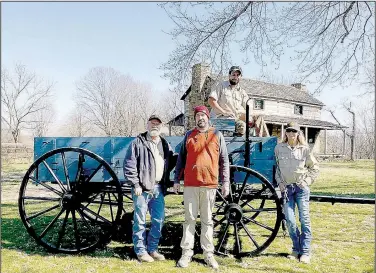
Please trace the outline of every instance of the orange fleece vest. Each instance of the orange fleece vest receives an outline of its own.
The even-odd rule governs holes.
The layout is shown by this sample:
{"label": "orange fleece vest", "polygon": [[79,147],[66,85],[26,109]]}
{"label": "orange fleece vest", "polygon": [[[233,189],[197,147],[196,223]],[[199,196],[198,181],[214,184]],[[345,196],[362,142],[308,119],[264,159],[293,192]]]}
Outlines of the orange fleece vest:
{"label": "orange fleece vest", "polygon": [[184,186],[217,188],[218,184],[219,168],[219,155],[220,147],[219,138],[215,131],[215,129],[211,127],[207,132],[202,133],[195,128],[188,137],[186,141],[187,158],[184,173]]}

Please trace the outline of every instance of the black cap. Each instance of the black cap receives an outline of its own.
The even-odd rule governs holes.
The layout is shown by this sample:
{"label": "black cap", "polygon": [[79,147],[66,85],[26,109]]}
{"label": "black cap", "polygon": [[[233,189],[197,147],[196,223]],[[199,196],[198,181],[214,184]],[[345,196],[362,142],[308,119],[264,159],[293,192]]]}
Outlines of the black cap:
{"label": "black cap", "polygon": [[239,71],[242,76],[242,70],[240,66],[232,66],[229,70],[229,74],[230,74],[234,71]]}
{"label": "black cap", "polygon": [[148,120],[149,121],[153,119],[157,119],[158,120],[162,123],[163,123],[161,118],[157,115],[151,115]]}

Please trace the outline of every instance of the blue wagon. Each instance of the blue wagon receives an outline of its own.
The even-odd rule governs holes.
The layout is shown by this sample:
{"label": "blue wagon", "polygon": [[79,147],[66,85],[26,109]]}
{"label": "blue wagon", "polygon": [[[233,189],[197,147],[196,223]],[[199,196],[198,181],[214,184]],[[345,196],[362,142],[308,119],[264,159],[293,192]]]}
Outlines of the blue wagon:
{"label": "blue wagon", "polygon": [[[118,227],[122,217],[132,212],[132,200],[130,187],[124,177],[123,170],[123,163],[127,147],[135,137],[39,137],[34,140],[34,162],[24,176],[19,193],[19,210],[20,216],[29,234],[41,245],[49,251],[67,253],[77,253],[90,250],[107,244]],[[214,226],[215,250],[218,254],[240,256],[248,256],[258,254],[268,247],[278,233],[283,216],[280,195],[274,181],[275,166],[274,149],[277,143],[277,137],[251,137],[247,126],[245,137],[225,136],[230,159],[230,176],[231,182],[230,195],[224,199],[218,190],[213,216]],[[235,127],[234,120],[216,120],[214,125],[228,135],[228,131],[233,132]],[[184,137],[165,137],[177,153]],[[174,171],[170,173],[172,179]]]}

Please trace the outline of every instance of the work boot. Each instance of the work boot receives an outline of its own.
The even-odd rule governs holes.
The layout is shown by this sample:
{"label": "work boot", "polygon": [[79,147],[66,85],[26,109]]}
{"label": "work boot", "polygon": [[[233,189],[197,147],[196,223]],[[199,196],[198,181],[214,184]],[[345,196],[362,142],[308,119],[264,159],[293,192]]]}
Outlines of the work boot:
{"label": "work boot", "polygon": [[165,260],[165,259],[164,255],[163,255],[156,251],[149,253],[149,255],[155,260],[161,261]]}
{"label": "work boot", "polygon": [[206,263],[208,266],[213,268],[214,269],[218,269],[219,267],[219,266],[213,255],[209,255],[204,257],[206,258],[204,259]]}
{"label": "work boot", "polygon": [[141,262],[152,262],[155,260],[147,253],[142,253],[144,254],[137,255],[138,260]]}
{"label": "work boot", "polygon": [[186,255],[183,254],[177,263],[177,267],[185,268],[188,267],[189,263],[191,262],[192,256]]}
{"label": "work boot", "polygon": [[310,262],[310,256],[305,254],[303,254],[300,258],[300,262],[307,264],[311,263]]}
{"label": "work boot", "polygon": [[299,254],[297,252],[293,251],[292,253],[287,256],[288,259],[295,260],[299,260]]}

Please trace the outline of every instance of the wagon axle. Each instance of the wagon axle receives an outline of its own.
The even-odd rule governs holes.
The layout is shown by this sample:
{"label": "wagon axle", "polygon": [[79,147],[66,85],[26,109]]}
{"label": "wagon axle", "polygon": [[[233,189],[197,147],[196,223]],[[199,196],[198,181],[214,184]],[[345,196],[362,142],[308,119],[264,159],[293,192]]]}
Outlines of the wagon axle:
{"label": "wagon axle", "polygon": [[232,203],[228,205],[227,205],[224,210],[225,210],[225,214],[228,222],[233,223],[238,223],[242,220],[243,216],[243,210],[238,204]]}

